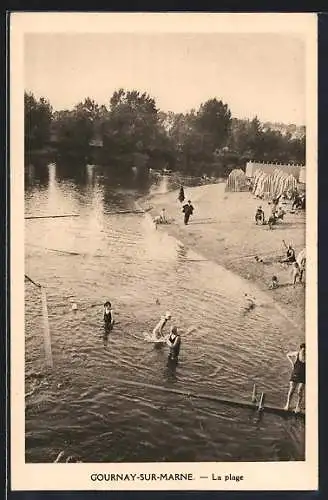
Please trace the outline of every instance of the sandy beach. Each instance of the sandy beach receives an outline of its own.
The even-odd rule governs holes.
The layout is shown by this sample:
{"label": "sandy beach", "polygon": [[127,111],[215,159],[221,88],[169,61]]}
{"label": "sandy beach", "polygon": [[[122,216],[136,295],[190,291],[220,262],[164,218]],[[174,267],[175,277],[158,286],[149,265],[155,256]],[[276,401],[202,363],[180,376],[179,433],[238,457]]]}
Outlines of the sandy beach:
{"label": "sandy beach", "polygon": [[[149,213],[153,217],[159,214],[163,207],[166,211],[167,217],[173,219],[170,224],[158,225],[158,231],[166,231],[183,243],[185,247],[193,250],[208,259],[255,283],[257,287],[271,295],[277,306],[281,305],[288,314],[291,320],[304,329],[305,311],[305,287],[297,282],[295,289],[292,284],[291,268],[277,261],[287,253],[282,242],[291,243],[297,254],[305,247],[305,216],[304,212],[291,214],[286,205],[287,213],[285,219],[271,230],[266,226],[256,226],[254,220],[255,208],[261,204],[267,217],[271,208],[266,201],[260,201],[248,192],[225,193],[225,183],[221,183],[189,188],[185,189],[186,200],[190,199],[195,209],[187,227],[183,222],[182,205],[177,201],[178,192],[174,191],[152,196],[143,201],[143,205],[152,207]],[[268,289],[273,274],[279,278],[280,287],[274,290]],[[255,256],[259,257],[264,262],[256,262]]]}

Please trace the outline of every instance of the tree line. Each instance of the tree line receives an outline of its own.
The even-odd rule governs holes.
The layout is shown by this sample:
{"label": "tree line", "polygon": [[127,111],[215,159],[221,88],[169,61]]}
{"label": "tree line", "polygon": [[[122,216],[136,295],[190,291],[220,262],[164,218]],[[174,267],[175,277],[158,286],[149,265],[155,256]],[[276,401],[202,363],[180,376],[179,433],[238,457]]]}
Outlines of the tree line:
{"label": "tree line", "polygon": [[40,153],[47,153],[59,158],[91,162],[104,165],[113,165],[121,168],[134,166],[148,168],[177,170],[193,175],[223,175],[238,166],[244,166],[247,160],[274,162],[305,163],[305,128],[299,136],[292,136],[288,130],[284,133],[261,123],[256,116],[251,120],[233,118],[228,105],[215,97],[201,104],[198,110],[193,109],[187,113],[164,112],[158,109],[155,101],[148,93],[121,89],[114,92],[107,105],[99,105],[89,97],[69,110],[54,111],[49,100],[43,97],[37,100],[32,93],[25,92],[24,97],[25,125],[25,151],[27,156]]}

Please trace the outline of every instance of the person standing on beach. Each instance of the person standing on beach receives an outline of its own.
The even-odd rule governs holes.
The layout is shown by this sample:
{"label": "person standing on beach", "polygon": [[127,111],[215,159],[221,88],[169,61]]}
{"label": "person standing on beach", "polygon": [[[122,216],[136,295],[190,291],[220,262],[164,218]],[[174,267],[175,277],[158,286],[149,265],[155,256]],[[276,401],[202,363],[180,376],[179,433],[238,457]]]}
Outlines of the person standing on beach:
{"label": "person standing on beach", "polygon": [[283,239],[283,241],[284,245],[286,249],[286,258],[280,261],[282,263],[292,263],[296,261],[295,251],[292,246],[293,245],[289,244],[288,247]]}
{"label": "person standing on beach", "polygon": [[292,281],[294,288],[298,279],[301,284],[302,282],[302,276],[301,270],[299,265],[295,260],[292,265]]}
{"label": "person standing on beach", "polygon": [[305,366],[306,359],[305,358],[305,343],[301,343],[298,351],[288,353],[287,357],[291,364],[293,368],[292,375],[291,373],[290,384],[286,404],[284,408],[287,412],[289,410],[291,398],[297,387],[297,401],[296,406],[294,412],[296,413],[300,412],[300,407],[302,399],[304,394],[305,380],[306,375]]}
{"label": "person standing on beach", "polygon": [[255,215],[255,220],[256,226],[260,221],[260,224],[264,224],[265,217],[264,212],[261,205],[259,207],[258,205]]}
{"label": "person standing on beach", "polygon": [[179,203],[183,203],[185,199],[184,189],[182,185],[180,187],[178,199],[181,202]]}
{"label": "person standing on beach", "polygon": [[188,200],[188,203],[184,205],[182,210],[184,213],[184,224],[187,225],[189,221],[190,216],[193,214],[194,208],[191,204],[191,202],[192,201]]}
{"label": "person standing on beach", "polygon": [[277,210],[281,195],[278,195],[280,196],[274,197],[272,199],[272,214],[275,214]]}

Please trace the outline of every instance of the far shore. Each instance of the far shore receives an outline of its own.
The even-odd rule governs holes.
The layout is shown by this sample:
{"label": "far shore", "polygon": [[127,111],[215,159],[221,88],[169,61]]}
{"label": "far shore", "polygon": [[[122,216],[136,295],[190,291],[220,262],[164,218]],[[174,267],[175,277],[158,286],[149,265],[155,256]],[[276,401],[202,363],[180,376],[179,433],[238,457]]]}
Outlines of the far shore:
{"label": "far shore", "polygon": [[[261,204],[267,217],[270,207],[267,202],[258,200],[250,192],[225,192],[225,183],[221,183],[185,188],[186,201],[190,198],[195,210],[187,227],[183,224],[182,206],[177,199],[179,192],[173,191],[162,194],[156,194],[140,201],[144,207],[151,207],[149,212],[153,218],[164,208],[168,217],[173,219],[171,223],[158,225],[158,230],[167,232],[179,240],[188,248],[192,249],[207,259],[221,265],[244,278],[252,281],[261,289],[272,295],[273,300],[287,311],[291,320],[305,331],[305,287],[298,283],[293,287],[290,267],[279,263],[278,259],[287,253],[282,242],[291,243],[297,254],[305,247],[305,212],[292,214],[287,211],[284,221],[271,230],[266,226],[256,226],[254,220],[255,208]],[[278,277],[280,285],[275,291],[268,288],[273,274]],[[264,262],[256,262],[256,256]]]}

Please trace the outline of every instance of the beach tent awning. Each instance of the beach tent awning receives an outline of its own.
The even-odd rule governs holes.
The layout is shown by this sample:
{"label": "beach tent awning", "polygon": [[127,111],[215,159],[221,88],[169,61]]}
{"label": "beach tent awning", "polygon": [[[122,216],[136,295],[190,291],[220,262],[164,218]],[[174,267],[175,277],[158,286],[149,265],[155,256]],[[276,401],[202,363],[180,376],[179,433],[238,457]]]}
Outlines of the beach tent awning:
{"label": "beach tent awning", "polygon": [[226,191],[234,192],[247,190],[247,179],[244,171],[240,169],[235,169],[230,172],[230,173],[227,180],[226,187]]}

